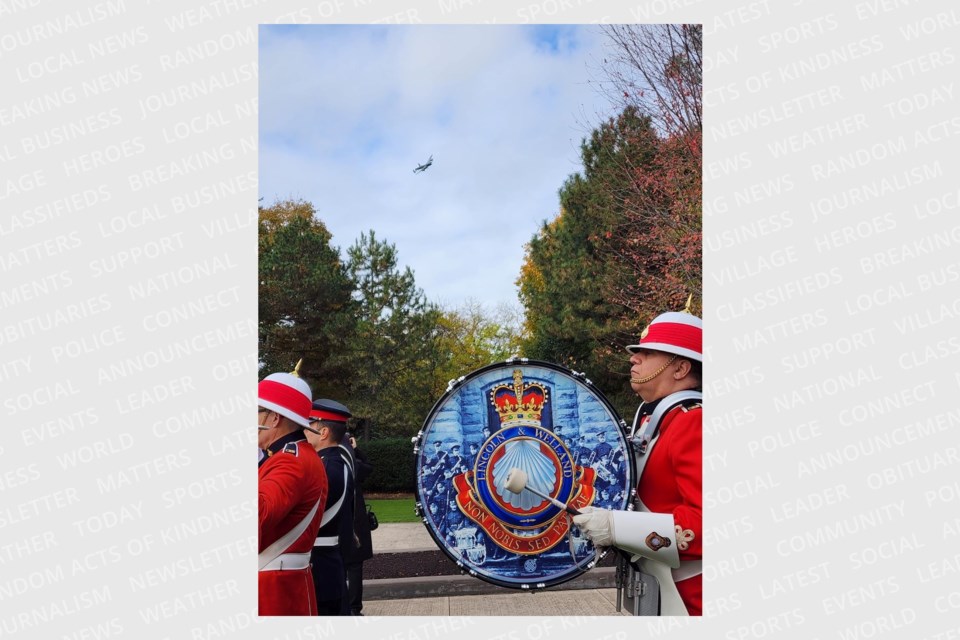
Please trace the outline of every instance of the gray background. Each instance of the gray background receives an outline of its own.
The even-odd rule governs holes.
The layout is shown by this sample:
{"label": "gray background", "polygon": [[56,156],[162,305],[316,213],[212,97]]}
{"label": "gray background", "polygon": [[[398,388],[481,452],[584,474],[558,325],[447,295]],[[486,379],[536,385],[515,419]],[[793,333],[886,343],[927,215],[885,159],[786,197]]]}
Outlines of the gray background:
{"label": "gray background", "polygon": [[[0,377],[5,430],[0,452],[0,637],[317,638],[356,633],[373,638],[626,638],[629,631],[657,637],[794,638],[952,637],[959,632],[957,448],[957,318],[960,314],[956,172],[956,10],[948,3],[867,0],[853,3],[660,1],[622,4],[551,0],[526,4],[459,1],[408,4],[352,0],[312,2],[85,2],[44,4],[31,0],[1,0],[0,60],[5,90],[0,101]],[[318,22],[704,22],[706,35],[705,316],[708,371],[705,470],[706,615],[703,620],[563,619],[360,619],[319,621],[256,619],[253,441],[256,293],[257,23]]]}

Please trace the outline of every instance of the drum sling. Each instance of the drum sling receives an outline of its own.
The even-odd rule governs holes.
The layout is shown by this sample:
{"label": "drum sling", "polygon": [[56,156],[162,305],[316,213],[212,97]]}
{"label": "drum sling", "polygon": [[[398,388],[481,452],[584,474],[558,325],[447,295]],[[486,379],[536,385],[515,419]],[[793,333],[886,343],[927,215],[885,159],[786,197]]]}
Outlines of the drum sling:
{"label": "drum sling", "polygon": [[[679,568],[673,570],[665,564],[641,558],[639,570],[634,563],[621,562],[624,566],[618,566],[618,578],[625,580],[625,585],[618,581],[617,611],[620,611],[620,590],[625,589],[629,610],[634,615],[659,615],[684,616],[688,615],[675,583],[698,575],[702,572],[702,560],[682,561]],[[664,416],[677,406],[691,400],[702,401],[702,393],[694,391],[682,391],[668,396],[656,407],[639,438],[635,437],[642,405],[638,408],[630,435],[635,441],[635,454],[638,483],[642,477],[644,468],[659,437],[659,425]],[[636,503],[640,511],[651,512],[637,496]]]}

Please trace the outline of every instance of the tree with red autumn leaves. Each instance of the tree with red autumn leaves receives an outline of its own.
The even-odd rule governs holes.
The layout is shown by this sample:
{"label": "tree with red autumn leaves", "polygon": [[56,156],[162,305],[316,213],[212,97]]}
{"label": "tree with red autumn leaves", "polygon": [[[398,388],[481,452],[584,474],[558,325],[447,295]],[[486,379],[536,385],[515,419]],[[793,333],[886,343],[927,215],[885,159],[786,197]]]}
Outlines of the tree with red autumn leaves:
{"label": "tree with red autumn leaves", "polygon": [[702,119],[701,28],[697,25],[615,25],[604,28],[616,52],[605,60],[604,90],[622,100],[623,111],[600,125],[580,146],[584,170],[569,177],[560,192],[560,215],[545,223],[529,243],[518,282],[521,300],[526,308],[526,356],[553,361],[588,372],[622,411],[633,401],[624,384],[623,346],[632,342],[653,317],[666,310],[680,310],[692,292],[694,313],[699,313],[702,287]]}

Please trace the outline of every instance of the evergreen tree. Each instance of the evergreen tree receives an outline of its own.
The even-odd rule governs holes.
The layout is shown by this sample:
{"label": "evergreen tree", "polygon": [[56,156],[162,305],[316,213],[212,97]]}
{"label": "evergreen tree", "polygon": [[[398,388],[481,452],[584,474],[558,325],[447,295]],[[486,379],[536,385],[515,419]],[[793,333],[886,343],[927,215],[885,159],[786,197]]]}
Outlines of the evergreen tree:
{"label": "evergreen tree", "polygon": [[354,304],[351,298],[352,286],[337,249],[330,245],[332,236],[323,223],[316,218],[313,206],[305,201],[283,201],[259,210],[259,305],[258,340],[261,377],[277,371],[290,371],[299,359],[304,359],[301,375],[310,382],[316,395],[320,395],[331,388],[322,382],[336,379],[345,373],[337,363],[337,355],[344,347],[344,337],[352,332]]}
{"label": "evergreen tree", "polygon": [[417,286],[411,268],[399,268],[396,247],[377,238],[373,230],[363,235],[348,249],[347,272],[355,287],[353,297],[357,311],[355,330],[349,338],[349,347],[343,352],[352,375],[343,382],[349,390],[352,411],[364,430],[371,428],[376,436],[415,434],[436,398],[433,374],[436,364],[436,336],[440,313]]}

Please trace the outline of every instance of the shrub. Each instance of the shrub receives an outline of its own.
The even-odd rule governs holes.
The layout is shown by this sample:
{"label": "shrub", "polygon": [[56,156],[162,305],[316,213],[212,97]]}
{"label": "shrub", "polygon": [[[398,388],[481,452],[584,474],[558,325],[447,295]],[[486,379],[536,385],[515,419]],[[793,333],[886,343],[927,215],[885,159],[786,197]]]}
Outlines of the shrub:
{"label": "shrub", "polygon": [[415,457],[413,451],[413,445],[409,438],[384,438],[359,444],[361,450],[367,457],[369,463],[373,465],[373,470],[364,483],[363,488],[365,492],[398,492],[411,493],[415,492]]}

